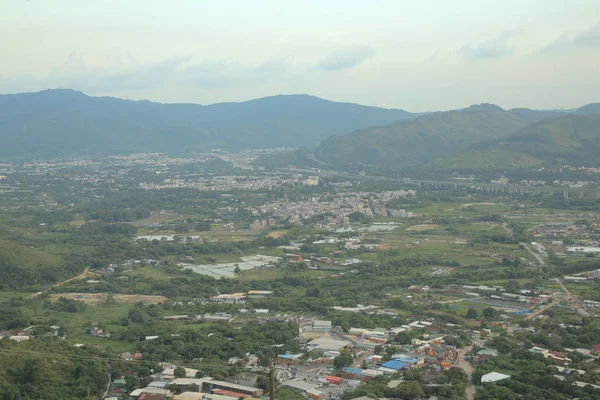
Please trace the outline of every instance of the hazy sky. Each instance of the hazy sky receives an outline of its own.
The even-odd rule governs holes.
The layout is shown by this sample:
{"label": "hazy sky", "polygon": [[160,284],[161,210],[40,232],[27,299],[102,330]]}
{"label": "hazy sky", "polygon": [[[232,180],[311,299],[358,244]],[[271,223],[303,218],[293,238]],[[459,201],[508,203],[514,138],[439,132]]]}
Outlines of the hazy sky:
{"label": "hazy sky", "polygon": [[232,0],[0,0],[0,93],[10,93],[51,88],[74,88],[89,94],[159,101],[208,103],[245,100],[277,94],[306,93],[333,100],[421,111],[457,108],[488,101],[504,107],[569,108],[600,100],[600,0]]}

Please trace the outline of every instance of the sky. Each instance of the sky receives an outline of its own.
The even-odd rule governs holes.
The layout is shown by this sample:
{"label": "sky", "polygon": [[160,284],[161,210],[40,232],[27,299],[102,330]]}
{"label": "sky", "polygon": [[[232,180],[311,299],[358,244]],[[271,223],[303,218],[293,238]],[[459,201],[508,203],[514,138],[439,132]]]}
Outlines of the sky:
{"label": "sky", "polygon": [[600,100],[600,0],[211,0],[0,0],[0,93],[14,93],[56,88],[72,88],[89,94],[166,102],[189,102],[205,104],[229,101],[243,101],[272,95],[303,93],[334,100],[419,112],[460,108],[479,103],[493,103],[505,108],[524,107],[541,109],[572,108]]}

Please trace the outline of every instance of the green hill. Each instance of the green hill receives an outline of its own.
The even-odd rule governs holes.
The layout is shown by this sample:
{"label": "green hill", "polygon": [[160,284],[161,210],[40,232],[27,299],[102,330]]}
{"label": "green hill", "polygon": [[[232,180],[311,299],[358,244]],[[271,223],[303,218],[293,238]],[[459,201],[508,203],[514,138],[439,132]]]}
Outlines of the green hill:
{"label": "green hill", "polygon": [[315,157],[321,161],[341,165],[356,162],[379,165],[410,165],[427,163],[437,159],[461,152],[474,144],[510,135],[526,126],[533,119],[540,119],[540,114],[522,117],[523,111],[513,112],[504,110],[497,106],[489,104],[482,104],[460,110],[435,113],[387,126],[364,129],[347,135],[328,138],[319,145],[315,152]]}
{"label": "green hill", "polygon": [[69,276],[71,272],[64,269],[64,263],[60,256],[37,249],[17,244],[6,240],[0,239],[0,274],[2,277],[0,284],[0,289],[7,288],[38,284],[47,284]]}
{"label": "green hill", "polygon": [[514,167],[528,167],[537,165],[556,166],[562,165],[585,166],[600,166],[600,159],[598,155],[600,151],[600,115],[569,115],[532,124],[509,137],[483,144],[475,145],[458,155],[436,162],[437,166],[470,168],[491,167],[509,168]]}

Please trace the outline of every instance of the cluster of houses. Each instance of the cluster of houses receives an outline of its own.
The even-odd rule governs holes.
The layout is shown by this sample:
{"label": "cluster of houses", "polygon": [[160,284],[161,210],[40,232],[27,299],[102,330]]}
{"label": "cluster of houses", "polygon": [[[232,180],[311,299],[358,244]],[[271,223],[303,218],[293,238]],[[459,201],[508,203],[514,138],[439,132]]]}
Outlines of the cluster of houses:
{"label": "cluster of houses", "polygon": [[191,368],[183,368],[186,376],[177,377],[175,372],[176,366],[163,362],[164,370],[151,375],[152,380],[146,387],[135,389],[127,394],[125,376],[134,375],[133,371],[125,371],[122,377],[113,380],[110,386],[110,396],[127,396],[132,400],[231,400],[259,398],[263,394],[262,390],[250,385],[217,380],[210,377],[197,378],[199,371]]}
{"label": "cluster of houses", "polygon": [[140,189],[147,190],[186,189],[193,189],[201,191],[224,191],[241,190],[252,191],[266,189],[271,190],[277,188],[296,186],[302,186],[306,184],[303,175],[297,174],[292,176],[272,175],[264,175],[260,176],[252,175],[221,175],[206,177],[194,177],[193,179],[173,178],[167,178],[160,182],[156,183],[143,182],[138,184]]}
{"label": "cluster of houses", "polygon": [[357,212],[370,216],[385,216],[408,217],[413,215],[403,210],[388,209],[385,204],[392,199],[416,196],[416,190],[397,190],[395,191],[373,192],[340,192],[333,195],[329,194],[316,195],[304,201],[271,203],[258,207],[251,207],[247,209],[256,217],[262,217],[261,221],[268,221],[268,217],[282,219],[288,222],[299,224],[316,216],[321,216],[327,225],[349,224],[349,214]]}

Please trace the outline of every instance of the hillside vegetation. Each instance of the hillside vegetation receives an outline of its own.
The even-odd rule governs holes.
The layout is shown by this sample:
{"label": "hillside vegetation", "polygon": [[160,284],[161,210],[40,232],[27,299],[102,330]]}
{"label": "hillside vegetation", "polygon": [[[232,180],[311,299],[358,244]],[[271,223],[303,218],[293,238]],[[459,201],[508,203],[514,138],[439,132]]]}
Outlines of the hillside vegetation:
{"label": "hillside vegetation", "polygon": [[555,166],[560,165],[589,166],[598,166],[600,162],[598,155],[600,151],[600,115],[569,115],[555,119],[535,123],[507,138],[503,138],[489,143],[474,146],[460,155],[438,162],[438,165],[468,167],[529,167],[539,165]]}
{"label": "hillside vegetation", "polygon": [[341,165],[356,162],[383,165],[401,165],[420,164],[463,151],[473,144],[507,136],[526,126],[530,119],[521,117],[518,113],[506,111],[494,105],[484,104],[461,110],[437,113],[387,126],[361,130],[348,135],[330,138],[321,143],[315,153],[316,157],[323,161]]}

